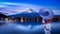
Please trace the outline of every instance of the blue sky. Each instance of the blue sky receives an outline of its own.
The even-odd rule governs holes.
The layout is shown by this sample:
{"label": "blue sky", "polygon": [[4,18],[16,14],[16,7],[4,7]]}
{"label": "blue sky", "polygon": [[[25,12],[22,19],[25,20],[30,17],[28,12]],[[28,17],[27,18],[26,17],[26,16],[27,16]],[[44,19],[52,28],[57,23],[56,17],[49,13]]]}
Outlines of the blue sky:
{"label": "blue sky", "polygon": [[[14,3],[15,4],[15,3],[22,3],[22,4],[25,4],[25,5],[21,5],[22,6],[22,8],[25,8],[23,6],[25,6],[26,5],[26,6],[30,7],[30,6],[28,6],[28,3],[29,5],[34,5],[32,6],[33,8],[34,6],[38,8],[40,8],[42,5],[43,7],[48,7],[52,9],[55,9],[53,11],[56,11],[54,13],[56,13],[57,14],[60,15],[60,0],[0,0],[0,6],[2,6],[1,4],[2,4],[1,2],[8,2],[8,3],[10,2],[10,3]],[[7,8],[8,10],[10,10],[10,7]],[[37,6],[40,6],[40,7],[37,7]],[[12,6],[13,8],[14,6]],[[19,9],[21,9],[20,7]],[[36,5],[38,5],[36,6]],[[4,4],[5,5],[5,4]],[[27,4],[27,5],[26,4]],[[9,6],[9,5],[8,5]],[[11,5],[10,6],[11,6]],[[15,5],[16,6],[16,5]]]}
{"label": "blue sky", "polygon": [[10,2],[21,3],[25,3],[38,5],[47,6],[55,7],[60,8],[60,0],[0,0],[0,2]]}

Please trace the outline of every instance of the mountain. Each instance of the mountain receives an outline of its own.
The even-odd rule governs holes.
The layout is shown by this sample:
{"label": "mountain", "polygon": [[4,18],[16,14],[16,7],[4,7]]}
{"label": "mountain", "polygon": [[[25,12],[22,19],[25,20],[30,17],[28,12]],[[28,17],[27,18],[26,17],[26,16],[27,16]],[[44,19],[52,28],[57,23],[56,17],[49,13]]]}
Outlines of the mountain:
{"label": "mountain", "polygon": [[0,18],[2,18],[3,16],[3,18],[7,17],[7,16],[1,13],[0,14]]}
{"label": "mountain", "polygon": [[38,14],[35,10],[31,9],[28,9],[20,13],[13,15],[9,15],[12,17],[38,17],[39,16],[39,12]]}
{"label": "mountain", "polygon": [[[9,16],[13,17],[33,17],[31,18],[36,17],[40,17],[39,13],[38,13],[33,9],[29,8],[31,9],[26,9],[26,10],[20,13],[12,15]],[[58,15],[53,15],[56,17]],[[60,16],[59,14],[58,16]]]}

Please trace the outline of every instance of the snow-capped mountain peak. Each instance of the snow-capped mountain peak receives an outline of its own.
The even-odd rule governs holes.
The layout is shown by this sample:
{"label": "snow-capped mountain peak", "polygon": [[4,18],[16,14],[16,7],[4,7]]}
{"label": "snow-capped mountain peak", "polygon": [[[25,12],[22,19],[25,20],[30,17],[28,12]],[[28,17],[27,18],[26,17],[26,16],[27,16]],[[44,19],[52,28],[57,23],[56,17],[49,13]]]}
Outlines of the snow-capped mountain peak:
{"label": "snow-capped mountain peak", "polygon": [[33,9],[30,8],[23,11],[26,13],[33,13],[37,12]]}

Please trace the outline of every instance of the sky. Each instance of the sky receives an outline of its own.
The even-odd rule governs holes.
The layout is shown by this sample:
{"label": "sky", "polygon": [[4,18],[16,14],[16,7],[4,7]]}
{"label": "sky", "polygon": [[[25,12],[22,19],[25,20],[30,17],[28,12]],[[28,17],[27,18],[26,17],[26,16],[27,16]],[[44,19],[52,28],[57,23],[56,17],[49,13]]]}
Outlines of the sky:
{"label": "sky", "polygon": [[58,7],[59,9],[60,5],[60,0],[0,0],[0,2],[10,2],[21,3],[25,3],[38,5],[47,6]]}
{"label": "sky", "polygon": [[[60,0],[0,0],[0,10],[2,6],[4,8],[4,11],[6,8],[8,10],[11,10],[7,12],[10,13],[9,15],[12,14],[12,9],[15,11],[14,13],[20,13],[22,10],[27,10],[27,9],[32,7],[34,9],[37,10],[38,9],[39,10],[40,8],[42,8],[42,7],[48,7],[48,8],[51,8],[55,14],[60,15]],[[7,8],[6,7],[5,8],[3,6],[7,6]],[[13,8],[11,9],[12,6]],[[18,11],[18,12],[15,12]],[[8,6],[10,6],[8,7]],[[27,8],[26,8],[27,7]],[[16,8],[16,9],[15,8]],[[16,11],[15,10],[16,10]],[[6,11],[5,11],[6,12]],[[20,12],[19,11],[20,11]]]}

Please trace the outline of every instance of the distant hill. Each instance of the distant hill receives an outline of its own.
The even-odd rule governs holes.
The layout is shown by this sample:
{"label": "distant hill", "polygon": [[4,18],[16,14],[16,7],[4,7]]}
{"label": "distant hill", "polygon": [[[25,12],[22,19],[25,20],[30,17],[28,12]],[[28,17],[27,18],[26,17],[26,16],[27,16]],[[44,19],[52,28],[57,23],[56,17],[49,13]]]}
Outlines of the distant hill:
{"label": "distant hill", "polygon": [[7,17],[7,16],[1,13],[0,14],[0,18],[2,18],[3,16],[3,18]]}

